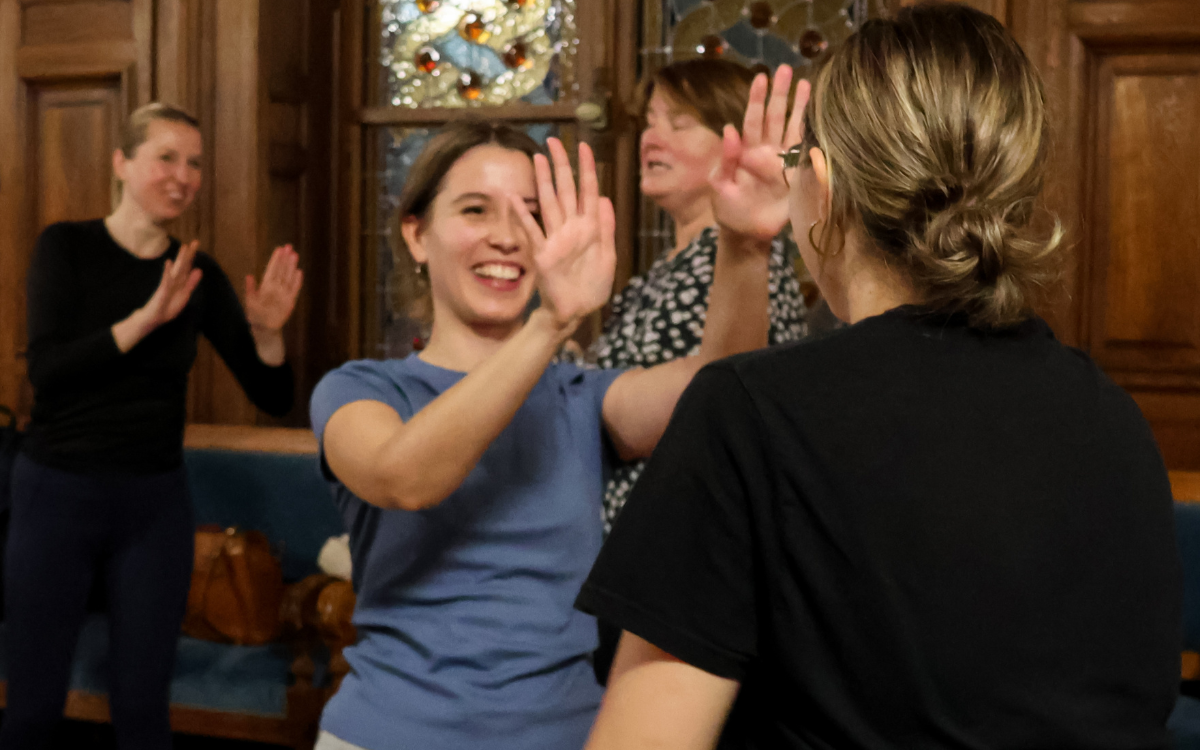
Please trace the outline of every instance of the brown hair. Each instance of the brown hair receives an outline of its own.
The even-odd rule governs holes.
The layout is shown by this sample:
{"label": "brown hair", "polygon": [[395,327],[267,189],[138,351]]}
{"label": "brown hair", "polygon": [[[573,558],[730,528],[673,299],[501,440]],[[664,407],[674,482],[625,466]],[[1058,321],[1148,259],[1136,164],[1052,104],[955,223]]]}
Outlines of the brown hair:
{"label": "brown hair", "polygon": [[157,120],[181,123],[200,131],[200,125],[198,120],[183,110],[166,104],[156,102],[142,106],[130,114],[121,131],[120,148],[127,159],[132,159],[138,147],[146,141],[150,123]]}
{"label": "brown hair", "polygon": [[461,157],[475,147],[491,144],[526,154],[531,158],[543,149],[527,134],[508,125],[478,120],[462,120],[449,124],[429,140],[409,170],[393,218],[391,231],[394,268],[389,283],[394,306],[398,311],[426,324],[432,323],[432,306],[427,273],[420,270],[409,252],[400,229],[402,221],[410,217],[425,219],[437,195],[441,192],[445,176]]}
{"label": "brown hair", "polygon": [[835,51],[816,77],[807,119],[806,146],[822,148],[828,164],[833,206],[830,225],[859,222],[889,264],[901,267],[925,305],[938,311],[967,313],[972,326],[1001,327],[1015,324],[1030,314],[1033,296],[1059,278],[1062,228],[1056,219],[1048,238],[1030,227],[1041,188],[1048,141],[1046,108],[1041,80],[1019,45],[995,18],[960,4],[941,3],[905,8],[892,19],[872,19]]}
{"label": "brown hair", "polygon": [[702,124],[720,136],[726,123],[734,125],[740,133],[749,96],[749,92],[755,73],[742,65],[726,60],[696,58],[669,64],[656,72],[641,84],[635,110],[644,123],[652,94],[660,87],[670,101],[696,117]]}

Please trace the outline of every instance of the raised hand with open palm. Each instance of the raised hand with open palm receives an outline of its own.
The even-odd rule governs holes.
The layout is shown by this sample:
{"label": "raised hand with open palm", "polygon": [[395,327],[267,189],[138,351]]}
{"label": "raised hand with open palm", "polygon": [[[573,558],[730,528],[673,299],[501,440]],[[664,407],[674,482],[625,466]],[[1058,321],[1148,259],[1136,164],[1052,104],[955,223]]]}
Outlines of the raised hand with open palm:
{"label": "raised hand with open palm", "polygon": [[741,135],[732,125],[726,125],[723,136],[723,152],[721,164],[709,180],[715,192],[714,209],[718,223],[726,229],[761,240],[769,240],[777,235],[788,221],[788,187],[783,178],[781,152],[802,141],[803,133],[803,116],[811,88],[807,80],[797,83],[790,120],[787,116],[787,98],[792,78],[792,69],[782,64],[776,71],[768,102],[766,74],[759,74],[752,84]]}
{"label": "raised hand with open palm", "polygon": [[533,246],[534,263],[538,274],[538,289],[543,307],[549,311],[560,326],[574,326],[581,319],[603,305],[610,297],[615,270],[615,217],[611,201],[600,197],[593,152],[585,143],[579,146],[579,191],[578,196],[567,153],[559,139],[550,138],[548,144],[553,162],[553,180],[550,162],[540,154],[533,157],[543,226],[539,225],[521,200],[514,198],[513,205]]}

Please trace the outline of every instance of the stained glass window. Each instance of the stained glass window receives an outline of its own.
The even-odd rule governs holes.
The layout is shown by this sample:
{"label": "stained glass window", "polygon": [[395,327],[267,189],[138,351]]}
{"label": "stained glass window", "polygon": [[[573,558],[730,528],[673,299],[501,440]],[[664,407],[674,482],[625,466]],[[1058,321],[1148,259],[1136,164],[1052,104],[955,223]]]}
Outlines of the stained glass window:
{"label": "stained glass window", "polygon": [[881,9],[881,0],[663,0],[662,42],[672,59],[679,60],[700,56],[725,58],[753,66],[760,65],[772,68],[784,63],[794,66],[804,66],[819,58],[831,46],[841,42],[874,11]]}
{"label": "stained glass window", "polygon": [[578,39],[575,24],[575,0],[380,0],[383,103],[400,107],[457,107],[498,105],[516,101],[537,104],[553,103],[574,84],[573,66]]}

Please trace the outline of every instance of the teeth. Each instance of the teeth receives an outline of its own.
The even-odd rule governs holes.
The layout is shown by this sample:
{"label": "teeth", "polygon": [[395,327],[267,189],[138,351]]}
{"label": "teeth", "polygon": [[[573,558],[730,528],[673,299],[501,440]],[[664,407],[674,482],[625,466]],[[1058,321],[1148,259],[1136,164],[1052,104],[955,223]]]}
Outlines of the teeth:
{"label": "teeth", "polygon": [[482,265],[475,268],[474,272],[478,275],[491,278],[506,280],[515,280],[519,278],[521,272],[518,268],[508,265],[491,263]]}

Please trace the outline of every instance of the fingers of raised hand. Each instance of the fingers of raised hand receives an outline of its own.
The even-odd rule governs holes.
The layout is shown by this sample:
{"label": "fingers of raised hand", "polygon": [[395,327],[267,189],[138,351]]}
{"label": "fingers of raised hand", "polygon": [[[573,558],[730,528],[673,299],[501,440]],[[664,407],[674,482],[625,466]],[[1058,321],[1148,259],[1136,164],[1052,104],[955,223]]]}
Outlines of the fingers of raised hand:
{"label": "fingers of raised hand", "polygon": [[771,145],[777,147],[782,144],[785,128],[788,95],[792,78],[792,69],[787,65],[780,65],[776,70],[769,100],[766,111],[765,140]]}
{"label": "fingers of raised hand", "polygon": [[716,187],[734,180],[743,149],[742,141],[735,127],[731,125],[725,125],[723,134],[722,153],[720,162],[710,177],[710,184]]}
{"label": "fingers of raised hand", "polygon": [[539,203],[546,233],[551,235],[562,225],[564,218],[554,186],[549,162],[544,155],[538,154],[534,156],[534,164]]}
{"label": "fingers of raised hand", "polygon": [[564,146],[558,138],[549,138],[547,142],[554,168],[554,174],[555,186],[561,212],[566,219],[578,213],[578,205],[573,173],[571,167],[569,157]]}
{"label": "fingers of raised hand", "polygon": [[764,111],[767,94],[768,84],[767,76],[761,73],[756,75],[751,85],[748,102],[743,121],[742,136],[748,148],[759,144],[763,137],[763,129]]}
{"label": "fingers of raised hand", "polygon": [[591,148],[585,143],[580,143],[578,150],[579,155],[580,187],[581,212],[587,216],[595,216],[598,209],[599,199],[599,188],[594,155]]}
{"label": "fingers of raised hand", "polygon": [[[510,203],[536,253],[545,241],[545,234],[528,208],[523,198],[518,195],[514,194],[509,196]],[[545,202],[541,201],[544,221]]]}
{"label": "fingers of raised hand", "polygon": [[801,80],[797,84],[794,96],[791,117],[788,123],[784,143],[784,148],[790,148],[800,143],[804,137],[804,114],[810,98],[811,90],[811,83],[805,80]]}

